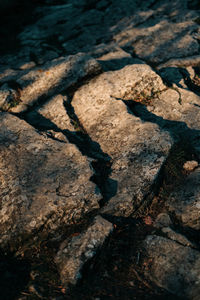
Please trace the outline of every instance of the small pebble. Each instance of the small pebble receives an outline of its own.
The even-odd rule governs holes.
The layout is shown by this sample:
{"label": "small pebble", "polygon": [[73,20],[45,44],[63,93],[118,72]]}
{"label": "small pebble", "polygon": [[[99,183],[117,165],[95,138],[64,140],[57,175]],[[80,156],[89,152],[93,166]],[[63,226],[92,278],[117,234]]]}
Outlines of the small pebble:
{"label": "small pebble", "polygon": [[191,161],[184,162],[186,163],[183,165],[183,169],[190,172],[191,171],[193,171],[197,166],[198,168],[198,162],[193,160]]}

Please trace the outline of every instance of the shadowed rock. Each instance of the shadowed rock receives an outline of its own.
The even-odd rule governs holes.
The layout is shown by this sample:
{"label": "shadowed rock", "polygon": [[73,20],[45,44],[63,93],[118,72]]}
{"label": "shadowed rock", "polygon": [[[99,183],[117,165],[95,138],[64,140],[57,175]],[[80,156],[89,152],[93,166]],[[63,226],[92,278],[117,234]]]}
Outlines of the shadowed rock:
{"label": "shadowed rock", "polygon": [[103,245],[106,239],[113,230],[113,225],[109,222],[100,216],[97,216],[94,221],[93,224],[88,227],[86,231],[65,241],[61,244],[60,249],[55,259],[59,269],[62,282],[65,286],[71,285],[75,285],[81,277],[81,270],[86,262],[90,259],[94,257],[97,252]]}
{"label": "shadowed rock", "polygon": [[166,238],[153,235],[149,235],[145,240],[143,244],[144,250],[147,257],[145,261],[145,269],[144,273],[148,278],[159,286],[164,288],[173,294],[184,297],[184,299],[198,300],[200,292],[200,283],[199,285],[200,277],[199,273],[200,263],[200,255],[199,251],[183,246],[176,242],[170,240]]}
{"label": "shadowed rock", "polygon": [[50,234],[63,225],[67,225],[74,224],[86,214],[99,207],[98,202],[100,197],[95,186],[90,180],[92,173],[87,160],[78,150],[74,145],[67,143],[61,143],[41,135],[29,125],[25,122],[7,113],[1,113],[0,118],[0,171],[1,183],[0,192],[1,198],[0,221],[0,227],[1,237],[0,242],[2,247],[9,243],[15,247],[19,241],[23,240],[23,235],[30,236],[40,230]]}
{"label": "shadowed rock", "polygon": [[155,182],[161,167],[170,150],[172,143],[171,139],[168,134],[162,131],[156,126],[152,124],[143,122],[128,111],[126,105],[121,100],[131,100],[141,94],[145,94],[145,97],[149,97],[153,94],[165,89],[161,79],[149,66],[141,64],[142,65],[130,65],[118,71],[104,73],[92,80],[87,84],[82,87],[76,92],[72,101],[75,111],[81,123],[92,139],[100,144],[103,151],[107,153],[113,161],[111,178],[118,182],[118,188],[117,195],[110,200],[108,204],[103,210],[105,212],[114,213],[118,215],[130,215],[134,210],[139,207],[146,196],[152,193],[152,186]]}

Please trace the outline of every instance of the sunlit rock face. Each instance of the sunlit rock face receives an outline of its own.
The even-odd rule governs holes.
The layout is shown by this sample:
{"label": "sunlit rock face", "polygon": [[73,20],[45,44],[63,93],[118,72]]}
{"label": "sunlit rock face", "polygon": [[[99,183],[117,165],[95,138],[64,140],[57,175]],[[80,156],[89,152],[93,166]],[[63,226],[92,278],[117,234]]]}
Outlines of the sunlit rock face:
{"label": "sunlit rock face", "polygon": [[92,139],[100,145],[102,150],[110,156],[112,161],[112,172],[110,176],[115,187],[114,197],[110,199],[103,211],[108,213],[125,216],[129,215],[140,206],[144,198],[154,193],[152,188],[159,176],[159,172],[171,148],[173,142],[170,136],[167,132],[161,130],[158,125],[146,122],[144,123],[130,111],[123,101],[131,101],[139,95],[145,94],[145,97],[150,97],[166,88],[161,79],[150,67],[144,64],[133,64],[125,67],[119,71],[107,72],[97,77],[82,87],[75,93],[72,104],[81,123]]}
{"label": "sunlit rock face", "polygon": [[54,232],[61,226],[74,224],[80,220],[86,214],[100,207],[98,202],[102,197],[90,179],[93,173],[86,158],[79,151],[75,145],[70,144],[67,140],[60,142],[57,140],[53,140],[44,135],[40,134],[33,128],[25,122],[7,113],[1,113],[0,116],[0,171],[1,182],[0,193],[1,202],[0,217],[1,247],[11,245],[15,248],[18,243],[22,242],[24,236],[33,236],[37,231]]}

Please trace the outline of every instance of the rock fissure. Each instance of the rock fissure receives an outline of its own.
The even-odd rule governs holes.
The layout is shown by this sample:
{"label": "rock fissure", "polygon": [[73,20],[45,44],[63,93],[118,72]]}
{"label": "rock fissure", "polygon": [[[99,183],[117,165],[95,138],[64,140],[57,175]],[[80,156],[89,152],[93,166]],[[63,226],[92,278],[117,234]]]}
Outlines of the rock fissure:
{"label": "rock fissure", "polygon": [[199,35],[200,31],[198,1],[176,0],[172,3],[166,0],[159,1],[77,0],[39,1],[9,0],[6,4],[0,1],[0,33],[2,37],[0,64],[0,262],[1,271],[0,280],[1,296],[5,299],[27,300],[38,299],[60,300],[147,299],[183,299],[198,300],[200,292],[200,245],[199,241],[200,223],[200,166],[200,124]]}

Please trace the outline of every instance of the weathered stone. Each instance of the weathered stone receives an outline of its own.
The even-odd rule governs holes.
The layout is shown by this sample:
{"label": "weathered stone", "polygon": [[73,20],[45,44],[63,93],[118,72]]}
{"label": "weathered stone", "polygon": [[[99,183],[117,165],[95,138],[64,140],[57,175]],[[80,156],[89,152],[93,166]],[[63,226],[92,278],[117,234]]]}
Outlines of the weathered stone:
{"label": "weathered stone", "polygon": [[172,223],[172,222],[168,214],[166,213],[160,213],[157,217],[154,223],[154,226],[157,228],[161,228],[170,226]]}
{"label": "weathered stone", "polygon": [[16,100],[17,96],[17,92],[9,87],[7,84],[3,84],[5,85],[1,86],[0,93],[0,108],[4,109],[5,110],[9,109],[11,107],[16,105],[14,104],[18,104],[18,102]]}
{"label": "weathered stone", "polygon": [[167,202],[166,205],[170,211],[174,213],[177,219],[181,222],[183,226],[192,228],[200,231],[200,168],[198,168],[193,172],[185,179],[184,183],[175,190],[172,194],[170,198]]}
{"label": "weathered stone", "polygon": [[184,163],[183,168],[185,170],[189,172],[193,171],[194,169],[198,167],[198,162],[196,161],[188,161]]}
{"label": "weathered stone", "polygon": [[160,130],[157,125],[149,123],[144,123],[130,112],[122,100],[131,100],[143,93],[148,97],[157,92],[166,88],[159,76],[155,73],[146,65],[130,65],[118,71],[108,72],[103,74],[92,80],[87,84],[82,87],[76,92],[72,101],[75,111],[81,123],[92,140],[100,144],[102,151],[108,154],[112,160],[112,174],[110,177],[116,184],[115,197],[110,200],[108,205],[104,211],[115,213],[121,215],[130,215],[136,207],[140,205],[146,195],[151,193],[153,184],[158,176],[160,169],[168,154],[172,144],[172,141],[168,134]]}
{"label": "weathered stone", "polygon": [[183,235],[179,233],[178,233],[170,228],[171,227],[164,227],[163,226],[162,231],[167,237],[168,238],[184,246],[193,247],[191,248],[196,248],[196,245],[191,242]]}
{"label": "weathered stone", "polygon": [[103,244],[113,229],[113,225],[109,222],[100,216],[97,216],[95,219],[93,224],[88,227],[86,231],[66,240],[61,244],[60,249],[56,256],[55,261],[59,269],[62,282],[66,287],[69,284],[75,285],[77,282],[77,280],[81,278],[81,270],[86,262],[90,259],[95,256],[95,255],[99,249]]}
{"label": "weathered stone", "polygon": [[170,240],[166,238],[160,237],[153,235],[149,235],[145,240],[143,244],[144,250],[147,257],[143,263],[146,265],[145,276],[157,285],[161,287],[178,296],[193,300],[198,300],[200,292],[200,276],[199,272],[200,266],[200,255],[199,251],[183,246],[176,242]]}
{"label": "weathered stone", "polygon": [[[200,97],[193,92],[176,86],[175,88],[168,88],[157,95],[157,97],[152,97],[150,103],[146,106],[134,105],[134,110],[136,114],[140,116],[143,121],[149,121],[157,124],[172,133],[187,133],[189,139],[192,143],[192,140],[199,139],[200,133],[200,121],[199,123],[200,115],[200,109],[198,108],[200,99]],[[198,145],[198,141],[196,140],[196,141]]]}
{"label": "weathered stone", "polygon": [[34,110],[29,113],[27,113],[27,119],[31,124],[39,127],[44,128],[48,126],[48,128],[56,129],[56,127],[61,130],[65,130],[66,129],[74,132],[74,128],[70,121],[70,119],[67,113],[66,109],[64,105],[67,100],[67,97],[60,94],[52,97],[41,107],[37,110]]}
{"label": "weathered stone", "polygon": [[16,81],[21,85],[22,89],[20,98],[23,103],[30,105],[37,101],[39,97],[44,96],[50,96],[56,93],[57,91],[60,92],[72,85],[76,83],[80,79],[90,75],[99,73],[101,69],[97,61],[86,55],[82,54],[76,54],[78,55],[67,57],[63,57],[59,58],[47,63],[39,68],[38,67],[31,71],[26,74]]}
{"label": "weathered stone", "polygon": [[110,70],[117,70],[122,68],[127,65],[132,64],[140,64],[144,63],[138,59],[133,59],[131,55],[120,48],[118,47],[116,47],[116,48],[109,52],[105,54],[98,58],[98,60],[101,64],[103,67],[103,68],[105,71]]}
{"label": "weathered stone", "polygon": [[82,156],[76,147],[68,142],[62,143],[48,138],[38,133],[29,125],[25,122],[7,113],[0,113],[0,120],[1,124],[0,129],[0,173],[1,179],[0,196],[1,200],[0,219],[0,228],[1,236],[0,243],[2,247],[9,243],[15,245],[22,239],[24,235],[32,235],[40,229],[47,230],[49,235],[62,225],[75,223],[83,217],[87,213],[99,207],[98,202],[100,195],[94,185],[90,180],[92,173],[86,158]]}

